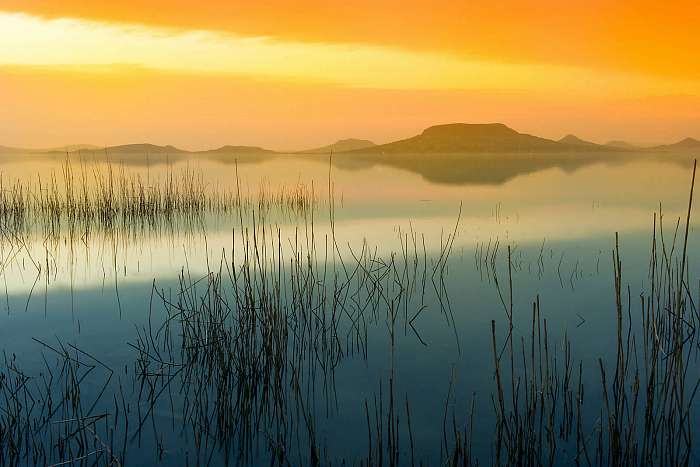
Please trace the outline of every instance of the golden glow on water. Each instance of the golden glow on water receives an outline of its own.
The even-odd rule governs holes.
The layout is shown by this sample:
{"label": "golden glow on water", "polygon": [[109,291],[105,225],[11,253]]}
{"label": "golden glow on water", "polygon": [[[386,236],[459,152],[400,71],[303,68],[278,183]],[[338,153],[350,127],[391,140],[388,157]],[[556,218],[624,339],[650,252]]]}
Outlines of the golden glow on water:
{"label": "golden glow on water", "polygon": [[[662,204],[665,217],[671,224],[684,211],[687,201],[688,170],[684,166],[657,161],[613,164],[595,164],[569,172],[554,168],[517,176],[500,185],[447,185],[430,182],[418,174],[382,166],[353,170],[331,169],[336,208],[335,229],[338,245],[359,248],[366,239],[380,255],[401,250],[399,232],[425,234],[427,251],[439,252],[441,239],[454,228],[461,202],[462,214],[455,249],[469,251],[476,246],[499,240],[502,244],[523,245],[604,237],[614,238],[614,232],[646,232],[651,229],[653,212]],[[206,235],[178,232],[172,234],[115,238],[94,233],[90,238],[76,237],[72,245],[61,242],[51,254],[51,260],[57,269],[51,279],[52,287],[101,287],[114,282],[115,270],[119,282],[148,282],[154,277],[175,277],[186,263],[193,275],[206,273],[208,262],[218,264],[223,249],[231,251],[232,231],[238,224],[237,216],[225,216],[207,229]],[[290,156],[273,159],[263,163],[238,164],[242,189],[254,193],[261,182],[275,186],[313,183],[319,196],[327,196],[328,166],[324,158],[295,159]],[[176,172],[186,166],[203,174],[212,185],[231,187],[235,176],[235,166],[203,159],[176,163],[170,169],[163,165],[141,166],[124,166],[124,170],[157,180],[171,170]],[[59,161],[43,159],[30,164],[25,161],[3,164],[3,180],[34,179],[39,172],[44,178],[60,168]],[[33,283],[25,278],[32,274],[28,257],[25,262],[16,261],[7,267],[16,273],[6,274],[8,292],[26,291]],[[305,231],[304,222],[277,219],[271,227],[280,229],[285,249],[289,246],[288,240]],[[314,218],[315,235],[323,251],[323,239],[330,236],[327,207],[320,207]],[[37,234],[27,245],[32,257],[42,259],[46,252],[45,237]]]}

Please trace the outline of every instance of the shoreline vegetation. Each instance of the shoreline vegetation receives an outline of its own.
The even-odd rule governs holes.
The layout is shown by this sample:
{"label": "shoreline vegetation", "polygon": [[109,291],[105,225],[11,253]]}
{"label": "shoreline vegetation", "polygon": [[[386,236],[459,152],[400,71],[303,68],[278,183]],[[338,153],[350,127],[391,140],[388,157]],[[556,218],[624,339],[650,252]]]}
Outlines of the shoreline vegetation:
{"label": "shoreline vegetation", "polygon": [[206,181],[203,174],[193,169],[169,170],[161,177],[145,177],[140,174],[126,173],[124,166],[110,164],[96,168],[81,164],[77,170],[69,158],[65,160],[58,175],[53,171],[48,178],[29,181],[18,179],[7,180],[0,175],[0,230],[4,237],[18,237],[33,230],[41,231],[45,237],[56,238],[66,232],[86,239],[92,230],[129,232],[137,230],[160,229],[168,226],[182,228],[199,226],[206,215],[241,215],[254,211],[261,217],[273,210],[288,216],[306,216],[323,202],[312,187],[301,183],[291,186],[273,187],[263,181],[256,190],[242,189],[237,173],[232,187],[214,186]]}

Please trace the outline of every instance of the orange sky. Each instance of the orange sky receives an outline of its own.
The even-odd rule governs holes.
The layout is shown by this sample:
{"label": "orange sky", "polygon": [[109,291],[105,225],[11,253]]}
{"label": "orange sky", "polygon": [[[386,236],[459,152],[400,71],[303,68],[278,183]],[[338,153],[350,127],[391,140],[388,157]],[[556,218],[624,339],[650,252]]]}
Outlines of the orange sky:
{"label": "orange sky", "polygon": [[622,138],[637,141],[657,142],[700,135],[700,61],[696,57],[700,39],[695,29],[700,21],[700,5],[696,2],[580,2],[507,0],[499,2],[409,1],[261,1],[255,2],[162,0],[105,2],[66,0],[0,0],[0,145],[45,146],[73,143],[115,144],[140,140],[198,148],[227,144],[254,144],[283,149],[319,145],[343,137],[371,138],[379,142],[412,134],[430,123],[501,121],[521,130],[556,138],[570,132],[597,141]]}

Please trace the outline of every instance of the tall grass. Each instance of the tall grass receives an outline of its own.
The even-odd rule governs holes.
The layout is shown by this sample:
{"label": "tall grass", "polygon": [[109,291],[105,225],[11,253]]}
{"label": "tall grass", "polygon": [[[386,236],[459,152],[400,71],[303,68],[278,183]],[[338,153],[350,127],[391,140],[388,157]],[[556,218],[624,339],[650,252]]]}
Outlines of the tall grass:
{"label": "tall grass", "polygon": [[7,235],[22,234],[32,227],[54,238],[66,232],[85,234],[93,230],[108,231],[117,229],[126,230],[155,228],[170,225],[186,226],[201,223],[206,214],[220,216],[255,210],[260,214],[275,210],[294,216],[308,215],[320,201],[312,186],[301,184],[273,188],[267,183],[262,183],[257,192],[243,190],[237,175],[228,186],[216,186],[207,182],[203,174],[193,169],[170,170],[154,180],[137,173],[128,173],[123,166],[101,165],[81,166],[76,170],[72,161],[68,158],[63,164],[60,175],[53,172],[48,179],[24,180],[10,180],[0,175],[0,230]]}
{"label": "tall grass", "polygon": [[[591,381],[591,373],[585,373],[583,362],[575,363],[572,356],[575,344],[566,337],[555,345],[550,339],[547,320],[541,318],[539,296],[533,304],[531,333],[514,346],[512,295],[506,309],[509,325],[504,344],[497,343],[496,321],[492,321],[492,347],[496,393],[494,405],[496,415],[495,460],[496,465],[551,465],[565,462],[580,465],[690,465],[697,462],[697,446],[693,445],[695,400],[700,382],[697,360],[698,341],[696,331],[700,322],[697,305],[692,296],[689,273],[686,267],[688,260],[687,246],[695,176],[694,167],[682,246],[677,243],[679,221],[670,244],[663,232],[663,216],[655,214],[649,270],[649,289],[634,300],[629,287],[625,288],[618,235],[611,253],[615,306],[610,320],[616,335],[614,358],[604,354],[597,359],[597,368],[588,371],[597,371],[599,385],[584,391],[585,384]],[[508,256],[509,288],[512,292],[510,255]],[[585,396],[592,393],[598,396],[587,402]]]}

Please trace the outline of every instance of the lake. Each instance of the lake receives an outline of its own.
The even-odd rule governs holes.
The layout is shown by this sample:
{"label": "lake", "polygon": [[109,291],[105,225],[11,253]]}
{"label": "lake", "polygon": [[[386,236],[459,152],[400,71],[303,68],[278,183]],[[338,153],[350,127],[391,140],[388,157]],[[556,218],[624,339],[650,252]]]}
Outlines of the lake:
{"label": "lake", "polygon": [[4,359],[0,373],[0,454],[7,465],[436,465],[506,465],[522,458],[534,464],[698,464],[700,448],[692,443],[700,410],[693,399],[700,378],[695,330],[699,322],[698,203],[688,210],[694,164],[689,154],[587,155],[375,156],[274,155],[213,158],[199,155],[132,157],[37,155],[5,156],[2,160],[2,263],[0,339]]}

